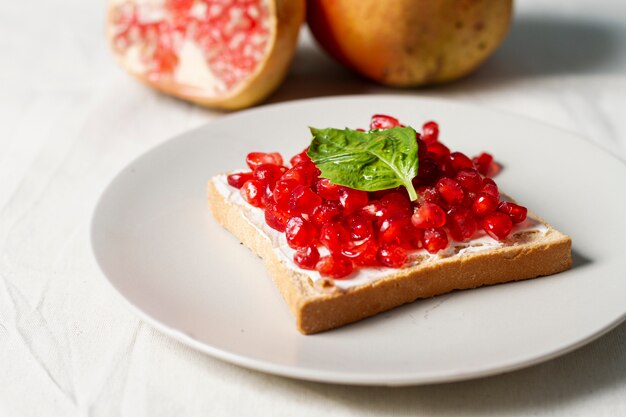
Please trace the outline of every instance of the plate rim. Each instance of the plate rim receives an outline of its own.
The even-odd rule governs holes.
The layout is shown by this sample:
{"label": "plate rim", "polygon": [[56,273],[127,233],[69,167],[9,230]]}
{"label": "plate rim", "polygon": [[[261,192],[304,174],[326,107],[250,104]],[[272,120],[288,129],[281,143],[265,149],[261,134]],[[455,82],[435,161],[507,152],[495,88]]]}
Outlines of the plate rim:
{"label": "plate rim", "polygon": [[90,208],[89,229],[90,255],[105,282],[123,301],[126,306],[142,320],[157,330],[194,349],[229,363],[273,375],[315,382],[367,386],[410,386],[456,382],[503,374],[545,362],[573,351],[597,339],[626,321],[626,309],[617,318],[573,343],[560,345],[549,351],[529,356],[515,362],[509,362],[463,371],[450,370],[437,372],[423,373],[419,376],[412,374],[359,373],[318,370],[274,363],[270,361],[248,357],[209,345],[174,327],[165,324],[144,311],[123,294],[108,276],[96,252],[96,226],[99,209],[108,193],[131,167],[145,157],[158,150],[221,121],[282,107],[289,107],[315,102],[331,101],[370,100],[375,99],[405,101],[436,102],[446,105],[471,108],[502,115],[535,124],[566,134],[601,151],[618,162],[625,164],[622,160],[607,149],[575,132],[531,117],[489,107],[479,103],[467,103],[444,98],[385,94],[374,94],[370,95],[343,95],[308,98],[268,104],[228,114],[209,121],[201,125],[177,134],[142,151],[125,163],[115,172],[108,179]]}

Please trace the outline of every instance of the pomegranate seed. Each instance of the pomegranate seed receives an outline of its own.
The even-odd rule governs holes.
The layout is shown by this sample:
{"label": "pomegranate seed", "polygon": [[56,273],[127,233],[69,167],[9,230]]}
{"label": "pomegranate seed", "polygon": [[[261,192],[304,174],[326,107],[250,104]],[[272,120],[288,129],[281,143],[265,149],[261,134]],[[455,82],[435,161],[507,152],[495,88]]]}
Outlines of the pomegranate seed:
{"label": "pomegranate seed", "polygon": [[245,201],[252,205],[256,207],[263,207],[263,197],[265,190],[265,186],[256,180],[247,180],[243,185],[240,190],[240,192]]}
{"label": "pomegranate seed", "polygon": [[267,207],[276,205],[273,194],[273,190],[269,185],[265,185],[265,191],[262,196],[262,199],[263,207]]}
{"label": "pomegranate seed", "polygon": [[463,201],[464,197],[464,192],[461,186],[455,181],[449,178],[442,178],[436,183],[436,188],[439,193],[443,199],[451,205],[455,205],[459,204]]}
{"label": "pomegranate seed", "polygon": [[281,211],[276,208],[276,202],[274,205],[267,206],[264,213],[265,217],[266,224],[272,228],[280,232],[284,232],[286,227],[287,222],[290,216],[290,215]]}
{"label": "pomegranate seed", "polygon": [[498,199],[490,194],[485,193],[481,193],[476,196],[471,206],[472,211],[478,216],[483,216],[490,212],[495,211],[498,207]]}
{"label": "pomegranate seed", "polygon": [[299,248],[294,255],[293,258],[296,265],[303,269],[314,270],[320,258],[319,250],[314,245],[310,245],[305,247]]}
{"label": "pomegranate seed", "polygon": [[350,237],[354,240],[361,240],[366,239],[371,237],[373,233],[373,229],[371,220],[366,217],[362,215],[354,215],[347,218],[347,225],[350,232]]}
{"label": "pomegranate seed", "polygon": [[506,214],[496,211],[486,215],[482,221],[482,226],[486,233],[493,238],[497,240],[501,240],[506,238],[510,233],[512,229],[513,225],[511,218]]}
{"label": "pomegranate seed", "polygon": [[241,173],[237,173],[231,174],[227,176],[227,183],[233,187],[240,189],[246,181],[254,179],[253,173],[251,172],[243,172]]}
{"label": "pomegranate seed", "polygon": [[314,209],[312,214],[311,219],[316,225],[320,226],[326,223],[337,219],[341,215],[342,211],[341,207],[337,201],[326,201]]}
{"label": "pomegranate seed", "polygon": [[436,161],[440,162],[445,159],[449,158],[450,154],[450,150],[444,145],[438,142],[428,144],[427,153],[428,158],[434,159]]}
{"label": "pomegranate seed", "polygon": [[262,164],[266,164],[283,165],[283,159],[280,153],[274,152],[275,153],[252,152],[247,155],[246,159],[247,165],[253,170]]}
{"label": "pomegranate seed", "polygon": [[473,158],[473,162],[479,172],[483,175],[488,175],[490,170],[491,165],[493,161],[493,155],[484,152],[479,155]]}
{"label": "pomegranate seed", "polygon": [[448,211],[446,223],[451,236],[456,241],[462,242],[470,239],[476,231],[478,227],[476,220],[470,210],[462,206],[454,206]]}
{"label": "pomegranate seed", "polygon": [[293,167],[297,165],[302,162],[310,162],[311,160],[307,152],[308,152],[308,148],[307,147],[304,151],[296,155],[290,159],[290,165]]}
{"label": "pomegranate seed", "polygon": [[292,216],[287,222],[285,229],[285,233],[288,245],[295,249],[314,244],[317,236],[317,230],[314,225],[300,216]]}
{"label": "pomegranate seed", "polygon": [[316,268],[322,276],[337,279],[344,278],[352,273],[354,268],[352,262],[344,256],[340,254],[333,254],[322,257],[317,264]]}
{"label": "pomegranate seed", "polygon": [[186,12],[191,8],[193,4],[193,0],[166,0],[165,5],[166,8],[175,13],[182,14]]}
{"label": "pomegranate seed", "polygon": [[507,214],[511,219],[514,224],[521,223],[526,219],[527,215],[527,208],[511,202],[506,202],[502,201],[499,205],[497,209],[500,212]]}
{"label": "pomegranate seed", "polygon": [[319,241],[333,253],[339,253],[345,243],[349,241],[350,234],[343,224],[337,221],[329,221],[321,226]]}
{"label": "pomegranate seed", "polygon": [[366,239],[363,243],[357,244],[353,243],[341,251],[343,255],[351,259],[354,264],[361,266],[376,266],[379,264],[377,259],[378,245],[374,239]]}
{"label": "pomegranate seed", "polygon": [[393,268],[399,268],[403,266],[407,260],[407,254],[405,250],[401,247],[397,245],[389,244],[391,245],[384,245],[379,249],[378,254],[378,259],[382,265]]}
{"label": "pomegranate seed", "polygon": [[419,161],[419,166],[417,169],[417,177],[415,178],[417,181],[417,186],[424,185],[431,185],[435,183],[440,176],[439,167],[437,163],[431,159],[427,158]]}
{"label": "pomegranate seed", "polygon": [[394,191],[389,193],[382,196],[380,200],[383,206],[399,212],[410,213],[411,209],[411,203],[408,197],[408,194],[397,191]]}
{"label": "pomegranate seed", "polygon": [[362,208],[368,203],[368,196],[367,192],[344,187],[339,190],[339,201],[343,208],[345,213],[349,214],[353,213]]}
{"label": "pomegranate seed", "polygon": [[474,165],[471,159],[464,154],[460,152],[454,152],[450,154],[450,161],[454,170],[459,171],[465,169],[474,169]]}
{"label": "pomegranate seed", "polygon": [[466,190],[469,191],[476,192],[480,191],[483,185],[482,177],[480,175],[475,169],[463,169],[458,171],[455,178],[458,183]]}
{"label": "pomegranate seed", "polygon": [[421,138],[429,145],[437,142],[439,134],[439,128],[437,123],[433,121],[429,121],[423,124]]}
{"label": "pomegranate seed", "polygon": [[306,213],[307,215],[311,215],[316,207],[320,206],[322,202],[322,198],[319,196],[308,187],[300,185],[291,192],[289,203],[289,209],[295,213]]}
{"label": "pomegranate seed", "polygon": [[278,180],[284,174],[285,168],[277,165],[264,163],[255,168],[253,174],[255,179],[261,183],[273,187]]}
{"label": "pomegranate seed", "polygon": [[292,179],[296,181],[301,185],[310,186],[316,181],[318,177],[320,172],[317,168],[314,163],[310,162],[302,162],[286,171],[281,178],[284,180],[288,179]]}
{"label": "pomegranate seed", "polygon": [[443,227],[446,221],[446,214],[443,209],[436,204],[430,203],[425,203],[418,207],[415,211],[411,218],[411,221],[414,226],[418,228],[438,228]]}
{"label": "pomegranate seed", "polygon": [[360,212],[364,215],[372,219],[378,219],[382,218],[383,214],[383,206],[380,200],[374,200],[362,208]]}
{"label": "pomegranate seed", "polygon": [[420,229],[413,226],[410,229],[408,240],[408,247],[406,244],[405,246],[413,250],[421,248],[424,234],[424,229]]}
{"label": "pomegranate seed", "polygon": [[339,200],[339,190],[342,187],[333,183],[327,178],[319,178],[316,183],[316,191],[319,196],[327,200]]}
{"label": "pomegranate seed", "polygon": [[420,162],[426,158],[427,154],[427,146],[426,142],[423,141],[419,135],[419,133],[416,133],[416,140],[418,148],[418,159]]}
{"label": "pomegranate seed", "polygon": [[370,124],[370,130],[383,129],[387,129],[399,126],[402,126],[399,121],[399,120],[393,117],[381,114],[377,114],[372,116]]}
{"label": "pomegranate seed", "polygon": [[423,247],[430,253],[435,253],[446,248],[448,244],[448,239],[445,230],[440,228],[430,228],[424,230],[423,243]]}
{"label": "pomegranate seed", "polygon": [[393,243],[402,245],[407,243],[410,232],[409,226],[411,225],[410,218],[409,216],[402,216],[398,217],[394,217],[382,220],[378,235],[378,239],[381,244]]}
{"label": "pomegranate seed", "polygon": [[438,204],[440,200],[439,194],[435,187],[428,186],[424,186],[417,189],[416,191],[418,195],[418,199],[417,201],[420,205],[425,203],[429,203]]}
{"label": "pomegranate seed", "polygon": [[286,211],[289,207],[291,194],[295,188],[299,185],[297,181],[290,179],[285,180],[281,179],[282,180],[277,181],[274,187],[273,192],[274,199],[277,204],[279,208]]}
{"label": "pomegranate seed", "polygon": [[[500,194],[497,186],[493,180],[488,179],[490,178],[487,178],[483,179],[483,184],[484,184],[481,191],[484,193],[488,194],[499,200],[500,196]],[[490,180],[490,182],[489,182],[485,180]]]}

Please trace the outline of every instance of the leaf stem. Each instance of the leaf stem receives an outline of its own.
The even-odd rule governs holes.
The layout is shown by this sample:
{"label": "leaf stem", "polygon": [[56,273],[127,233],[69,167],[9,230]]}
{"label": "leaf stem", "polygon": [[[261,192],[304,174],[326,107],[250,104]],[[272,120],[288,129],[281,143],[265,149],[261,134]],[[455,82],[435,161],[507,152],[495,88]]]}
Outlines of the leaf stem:
{"label": "leaf stem", "polygon": [[416,191],[412,183],[412,181],[409,181],[404,183],[404,185],[407,190],[409,194],[409,197],[411,201],[416,201],[418,196],[417,195]]}

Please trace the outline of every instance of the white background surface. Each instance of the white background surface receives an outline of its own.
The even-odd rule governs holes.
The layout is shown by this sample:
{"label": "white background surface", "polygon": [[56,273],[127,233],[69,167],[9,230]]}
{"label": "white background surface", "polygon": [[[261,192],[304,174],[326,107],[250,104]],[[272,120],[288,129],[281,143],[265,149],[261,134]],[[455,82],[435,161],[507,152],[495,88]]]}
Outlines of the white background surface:
{"label": "white background surface", "polygon": [[[130,313],[101,277],[88,252],[88,222],[95,200],[108,180],[133,157],[176,134],[223,115],[155,94],[134,82],[114,65],[103,39],[104,4],[74,0],[23,1],[0,4],[0,264],[0,416],[136,416],[249,415],[262,416],[373,415],[626,416],[626,324],[580,350],[532,368],[500,376],[454,384],[394,389],[324,385],[269,376],[230,365],[196,352],[156,332]],[[491,60],[473,76],[444,88],[398,91],[403,94],[449,98],[531,117],[583,135],[626,162],[626,6],[622,0],[564,1],[519,0],[515,24],[506,42]],[[394,93],[356,78],[324,57],[305,33],[289,79],[270,101],[274,102],[324,95]],[[581,198],[602,198],[589,190],[581,190]]]}

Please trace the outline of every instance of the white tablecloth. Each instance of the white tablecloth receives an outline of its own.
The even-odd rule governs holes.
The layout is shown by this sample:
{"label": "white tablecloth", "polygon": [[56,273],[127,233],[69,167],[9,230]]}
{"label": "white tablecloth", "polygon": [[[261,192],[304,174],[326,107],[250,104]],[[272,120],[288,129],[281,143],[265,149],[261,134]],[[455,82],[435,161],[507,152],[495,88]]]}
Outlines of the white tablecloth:
{"label": "white tablecloth", "polygon": [[[238,415],[271,416],[367,415],[626,416],[626,323],[579,350],[537,366],[504,375],[454,384],[390,389],[326,385],[271,376],[234,366],[197,352],[157,332],[133,315],[105,282],[89,255],[88,222],[93,203],[109,179],[132,158],[174,135],[223,116],[152,92],[135,82],[114,65],[103,38],[104,3],[100,1],[58,0],[22,0],[0,4],[0,309],[0,416],[223,416]],[[519,0],[515,25],[505,44],[478,73],[446,87],[404,91],[385,89],[357,78],[326,58],[305,31],[291,75],[269,102],[327,95],[392,93],[450,98],[536,118],[584,136],[626,161],[626,5],[623,0]],[[581,198],[594,198],[592,190],[581,190]]]}

